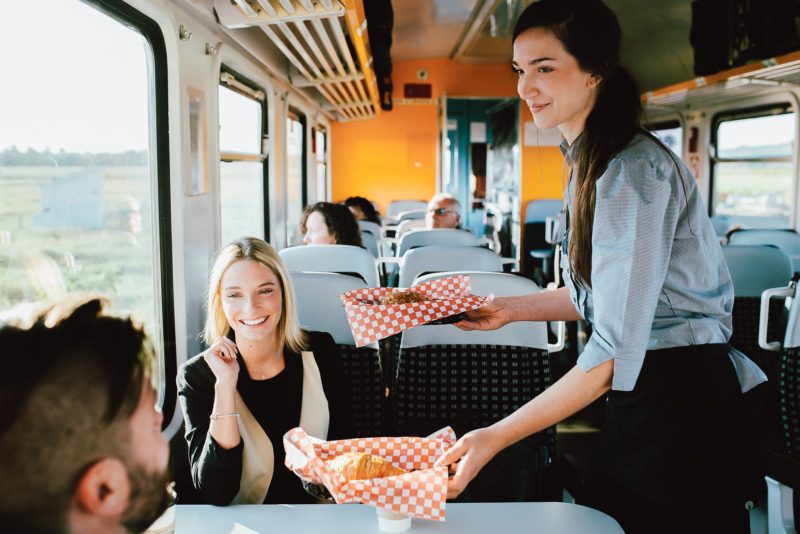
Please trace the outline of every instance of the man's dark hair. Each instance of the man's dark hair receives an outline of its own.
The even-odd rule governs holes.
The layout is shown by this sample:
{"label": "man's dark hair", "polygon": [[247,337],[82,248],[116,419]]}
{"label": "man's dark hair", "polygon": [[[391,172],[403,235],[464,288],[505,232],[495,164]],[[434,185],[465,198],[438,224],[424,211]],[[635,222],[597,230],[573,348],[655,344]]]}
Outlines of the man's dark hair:
{"label": "man's dark hair", "polygon": [[130,320],[105,315],[106,300],[84,295],[74,295],[54,303],[39,306],[31,313],[0,323],[0,342],[3,371],[0,375],[0,522],[1,532],[61,532],[67,530],[67,519],[76,486],[87,469],[102,458],[113,457],[126,461],[129,456],[130,429],[126,423],[138,405],[144,381],[151,378],[154,350],[144,331]]}
{"label": "man's dark hair", "polygon": [[306,224],[308,218],[312,213],[317,212],[321,213],[330,234],[335,238],[336,244],[356,246],[363,247],[361,237],[360,230],[354,216],[347,207],[341,204],[335,204],[327,202],[318,202],[307,207],[302,215],[301,222],[301,231],[304,235],[307,230]]}

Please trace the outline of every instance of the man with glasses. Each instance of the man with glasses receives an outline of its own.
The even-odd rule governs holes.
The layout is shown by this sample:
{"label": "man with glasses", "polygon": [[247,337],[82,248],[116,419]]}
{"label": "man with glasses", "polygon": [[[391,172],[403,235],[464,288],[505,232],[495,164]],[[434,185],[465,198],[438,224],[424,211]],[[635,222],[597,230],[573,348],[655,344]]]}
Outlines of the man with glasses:
{"label": "man with glasses", "polygon": [[426,216],[426,228],[431,229],[447,229],[460,228],[460,222],[461,218],[460,211],[460,204],[454,196],[446,193],[441,193],[436,195],[429,201]]}

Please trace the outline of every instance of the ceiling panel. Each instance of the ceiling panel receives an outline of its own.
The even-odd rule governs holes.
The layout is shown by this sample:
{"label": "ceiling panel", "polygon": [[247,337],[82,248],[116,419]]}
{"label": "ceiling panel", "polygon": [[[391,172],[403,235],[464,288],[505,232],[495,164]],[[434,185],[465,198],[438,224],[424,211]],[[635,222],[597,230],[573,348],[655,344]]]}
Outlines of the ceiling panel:
{"label": "ceiling panel", "polygon": [[414,59],[441,58],[448,57],[470,17],[478,0],[392,0],[394,15],[393,41],[391,54],[394,61]]}

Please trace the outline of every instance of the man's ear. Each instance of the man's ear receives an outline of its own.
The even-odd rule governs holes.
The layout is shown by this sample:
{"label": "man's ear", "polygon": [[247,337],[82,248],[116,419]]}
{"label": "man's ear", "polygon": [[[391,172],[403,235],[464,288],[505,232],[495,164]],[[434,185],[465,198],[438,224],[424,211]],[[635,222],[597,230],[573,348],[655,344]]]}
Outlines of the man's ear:
{"label": "man's ear", "polygon": [[93,515],[110,517],[121,516],[127,508],[130,500],[130,483],[126,467],[118,458],[104,458],[91,466],[79,480],[76,491],[77,506],[85,513]]}

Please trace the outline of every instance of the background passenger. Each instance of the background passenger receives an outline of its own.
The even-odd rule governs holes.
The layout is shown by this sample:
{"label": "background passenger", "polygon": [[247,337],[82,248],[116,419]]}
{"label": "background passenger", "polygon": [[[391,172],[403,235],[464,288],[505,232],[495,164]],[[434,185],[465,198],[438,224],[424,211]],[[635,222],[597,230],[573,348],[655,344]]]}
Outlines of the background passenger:
{"label": "background passenger", "polygon": [[343,204],[348,207],[353,214],[357,221],[362,220],[373,222],[381,226],[381,218],[374,205],[366,198],[358,196],[347,197]]}
{"label": "background passenger", "polygon": [[566,232],[562,247],[563,288],[519,297],[496,298],[458,325],[465,329],[494,329],[512,321],[586,320],[594,330],[572,370],[537,397],[495,425],[468,433],[439,461],[446,464],[461,458],[448,494],[456,496],[495,453],[520,439],[555,424],[609,392],[594,472],[590,475],[587,494],[581,503],[600,509],[617,519],[626,533],[718,532],[735,533],[749,532],[746,498],[752,494],[753,451],[748,450],[748,432],[743,394],[767,378],[751,361],[729,346],[734,291],[725,260],[696,183],[686,165],[641,125],[640,90],[619,61],[621,31],[615,14],[599,0],[539,0],[522,11],[513,33],[513,66],[518,75],[518,91],[540,129],[558,127],[566,140],[562,145],[571,173],[566,192]]}
{"label": "background passenger", "polygon": [[157,395],[153,385],[154,351],[142,328],[125,319],[108,316],[104,311],[106,301],[82,295],[69,295],[51,304],[39,306],[34,314],[14,319],[0,329],[0,344],[5,354],[0,384],[0,533],[115,533],[144,531],[166,508],[170,499],[167,492],[169,447],[161,431],[162,415],[156,408]]}
{"label": "background passenger", "polygon": [[454,196],[446,193],[440,193],[431,198],[428,204],[425,222],[428,229],[451,229],[460,228],[461,217],[460,212],[460,204]]}
{"label": "background passenger", "polygon": [[219,251],[210,275],[204,339],[211,347],[182,365],[178,374],[178,392],[186,423],[186,432],[193,483],[211,504],[309,503],[315,501],[303,489],[299,478],[283,466],[285,454],[282,437],[291,428],[302,426],[310,435],[324,439],[350,438],[352,425],[351,394],[337,348],[329,334],[302,331],[297,321],[295,297],[282,260],[272,246],[257,238],[241,238]]}
{"label": "background passenger", "polygon": [[303,234],[303,243],[307,245],[312,244],[336,244],[357,246],[362,247],[360,230],[354,216],[346,206],[327,202],[319,202],[307,207],[302,215],[300,227]]}

